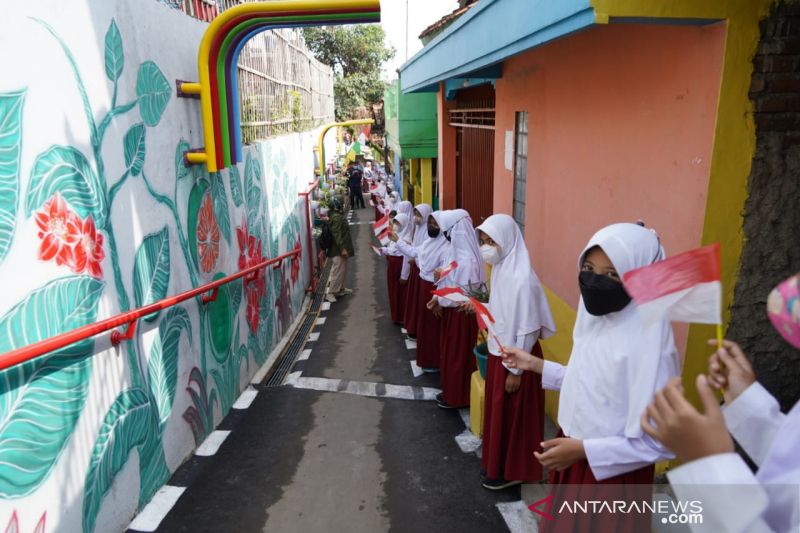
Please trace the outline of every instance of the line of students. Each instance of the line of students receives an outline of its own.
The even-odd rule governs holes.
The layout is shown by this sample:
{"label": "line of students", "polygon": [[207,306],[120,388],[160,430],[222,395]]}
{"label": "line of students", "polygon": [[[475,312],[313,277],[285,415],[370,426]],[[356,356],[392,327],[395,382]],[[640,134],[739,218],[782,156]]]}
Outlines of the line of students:
{"label": "line of students", "polygon": [[[442,269],[455,260],[459,266],[437,286],[466,288],[485,279],[484,262],[492,266],[489,305],[497,340],[490,338],[484,409],[482,485],[492,490],[542,479],[542,465],[550,469],[551,494],[560,500],[615,499],[649,501],[655,463],[676,457],[690,463],[669,473],[672,483],[683,483],[682,495],[709,500],[706,511],[711,523],[725,526],[717,531],[789,531],[798,524],[800,468],[796,450],[800,440],[800,406],[786,417],[779,414],[776,401],[755,382],[747,360],[735,344],[728,342],[711,358],[709,378],[700,377],[697,385],[707,411],[701,415],[685,401],[679,381],[680,365],[670,322],[645,324],[620,281],[626,272],[666,258],[657,233],[641,224],[614,224],[598,231],[579,254],[577,276],[581,295],[573,335],[573,349],[567,366],[543,359],[539,340],[554,334],[556,329],[543,289],[533,269],[524,239],[512,217],[494,214],[475,230],[466,210],[433,211],[427,204],[418,205],[409,217],[410,203],[398,202],[389,246],[383,249],[388,258],[402,257],[400,268],[391,269],[386,283],[398,309],[391,317],[417,339],[417,364],[427,371],[441,370],[440,408],[468,407],[477,330],[472,307],[431,295]],[[730,509],[731,499],[698,486],[701,482],[792,483],[790,495],[767,488],[747,505]],[[709,385],[725,390],[727,425],[761,468],[755,479],[734,451]],[[605,529],[617,531],[650,530],[649,513],[614,513],[600,518]],[[594,531],[599,516],[560,514],[557,521],[542,521],[540,531]],[[557,438],[543,442],[544,389],[560,390]],[[795,329],[783,327],[781,332],[794,331],[793,345],[800,347],[800,303],[797,278],[793,278],[790,297],[781,298]],[[404,295],[396,287],[409,287]],[[718,430],[708,439],[709,428]]]}

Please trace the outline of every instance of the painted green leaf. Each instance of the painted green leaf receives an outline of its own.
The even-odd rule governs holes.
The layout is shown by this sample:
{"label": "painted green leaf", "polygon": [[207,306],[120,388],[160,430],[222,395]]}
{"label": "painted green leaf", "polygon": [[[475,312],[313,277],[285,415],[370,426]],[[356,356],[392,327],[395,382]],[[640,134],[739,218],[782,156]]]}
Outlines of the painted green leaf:
{"label": "painted green leaf", "polygon": [[[212,351],[214,357],[218,363],[223,363],[228,356],[233,336],[232,320],[229,290],[229,286],[223,286],[219,288],[216,300],[207,304],[208,333],[211,339]],[[225,277],[225,273],[218,273],[214,275],[213,280],[217,280]]]}
{"label": "painted green leaf", "polygon": [[113,18],[105,36],[105,71],[107,76],[110,81],[114,82],[118,80],[124,68],[124,58],[122,40],[117,26]]}
{"label": "painted green leaf", "polygon": [[58,191],[61,195],[82,218],[92,215],[98,229],[104,228],[107,211],[105,187],[101,185],[98,177],[83,153],[71,146],[54,145],[38,156],[34,163],[26,201],[26,213],[29,217]]}
{"label": "painted green leaf", "polygon": [[[83,408],[88,391],[92,352],[94,348],[94,341],[89,339],[71,345],[52,355],[38,358],[0,373],[0,454],[0,499],[24,496],[33,492],[45,481],[67,443]],[[32,292],[0,318],[0,354],[91,323],[96,320],[98,304],[105,285],[103,281],[87,276],[73,276],[52,281]]]}
{"label": "painted green leaf", "polygon": [[153,486],[157,481],[159,485],[167,479],[169,473],[164,464],[158,422],[158,413],[146,391],[137,388],[123,391],[112,404],[105,416],[92,452],[85,480],[84,496],[82,518],[83,532],[93,532],[96,518],[105,495],[111,486],[115,477],[126,463],[132,450],[138,449],[141,475],[140,496],[140,505],[155,493]]}
{"label": "painted green leaf", "polygon": [[231,241],[231,228],[227,197],[221,174],[218,172],[210,174],[214,214],[222,235],[229,245]]}
{"label": "painted green leaf", "polygon": [[12,239],[15,231],[20,179],[20,157],[22,141],[22,114],[26,90],[0,94],[0,262],[2,262],[9,251]]}
{"label": "painted green leaf", "polygon": [[[146,236],[136,253],[133,276],[135,303],[137,307],[150,304],[164,298],[167,294],[170,272],[170,258],[169,235],[166,225],[160,232]],[[144,318],[148,321],[153,321],[159,313],[154,313]]]}
{"label": "painted green leaf", "polygon": [[188,204],[188,212],[187,227],[190,252],[194,262],[195,268],[199,270],[200,267],[198,259],[197,242],[197,230],[199,210],[208,187],[208,183],[204,180],[199,180],[193,187],[190,193]]}
{"label": "painted green leaf", "polygon": [[171,307],[159,325],[159,330],[152,346],[148,364],[148,372],[150,387],[156,402],[159,414],[159,423],[162,429],[170,415],[176,391],[179,353],[178,348],[181,331],[185,329],[190,344],[192,340],[191,323],[187,311],[181,307]]}
{"label": "painted green leaf", "polygon": [[138,176],[143,168],[145,157],[145,136],[146,128],[141,122],[131,127],[125,135],[123,141],[125,165],[129,169],[132,176]]}
{"label": "painted green leaf", "polygon": [[[261,200],[262,196],[260,185],[261,173],[259,160],[252,158],[248,155],[245,167],[245,197],[247,209],[247,215],[248,225],[252,228],[260,213]],[[255,233],[252,229],[250,233]]]}
{"label": "painted green leaf", "polygon": [[228,288],[231,299],[231,306],[232,316],[238,315],[240,306],[242,301],[243,294],[243,283],[241,278],[228,284]]}
{"label": "painted green leaf", "polygon": [[233,200],[236,207],[240,207],[244,202],[241,187],[241,177],[237,166],[231,166],[229,169],[229,179],[232,197]]}
{"label": "painted green leaf", "polygon": [[185,140],[181,140],[176,147],[175,160],[175,166],[176,180],[180,180],[189,175],[190,175],[189,170],[184,163],[184,158],[183,154],[190,149],[190,144]]}
{"label": "painted green leaf", "polygon": [[139,103],[140,114],[143,120],[146,125],[152,127],[158,124],[170,98],[172,91],[168,81],[155,63],[151,61],[146,61],[140,65],[137,76],[136,91]]}

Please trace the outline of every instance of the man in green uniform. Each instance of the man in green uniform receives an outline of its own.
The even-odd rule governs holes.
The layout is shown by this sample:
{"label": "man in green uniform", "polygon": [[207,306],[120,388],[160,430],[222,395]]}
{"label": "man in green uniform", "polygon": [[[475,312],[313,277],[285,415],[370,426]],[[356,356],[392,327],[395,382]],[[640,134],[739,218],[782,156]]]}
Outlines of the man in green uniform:
{"label": "man in green uniform", "polygon": [[345,287],[347,259],[355,254],[349,225],[344,215],[342,202],[335,197],[330,204],[331,212],[329,224],[333,237],[333,241],[326,255],[332,260],[332,266],[326,298],[327,302],[335,302],[337,297],[352,294],[352,290]]}

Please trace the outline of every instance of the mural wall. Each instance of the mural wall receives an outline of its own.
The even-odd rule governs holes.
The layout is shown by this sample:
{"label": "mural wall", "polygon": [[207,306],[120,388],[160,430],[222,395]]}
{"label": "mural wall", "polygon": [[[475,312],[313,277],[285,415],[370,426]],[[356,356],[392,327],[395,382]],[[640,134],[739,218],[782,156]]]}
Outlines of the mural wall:
{"label": "mural wall", "polygon": [[[248,148],[244,164],[213,175],[182,163],[182,151],[201,144],[199,102],[175,98],[174,79],[195,79],[197,45],[206,26],[158,3],[138,0],[32,1],[10,5],[0,40],[0,262],[0,354],[189,289],[305,244],[305,215],[298,196],[313,174],[313,133],[295,134]],[[107,333],[46,356],[0,373],[0,529],[17,532],[120,531],[223,417],[301,309],[309,271],[298,258],[251,280],[224,286],[215,302],[189,301],[140,321],[133,339],[113,347]]]}

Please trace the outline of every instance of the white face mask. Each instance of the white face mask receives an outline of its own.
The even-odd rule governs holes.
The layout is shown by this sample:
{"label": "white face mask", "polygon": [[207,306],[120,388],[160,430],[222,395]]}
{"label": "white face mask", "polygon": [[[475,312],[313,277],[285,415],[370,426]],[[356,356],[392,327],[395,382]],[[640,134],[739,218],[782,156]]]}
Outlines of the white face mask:
{"label": "white face mask", "polygon": [[485,262],[491,265],[496,265],[501,261],[501,257],[500,252],[497,246],[489,245],[490,244],[485,244],[480,247],[480,252],[482,257]]}

